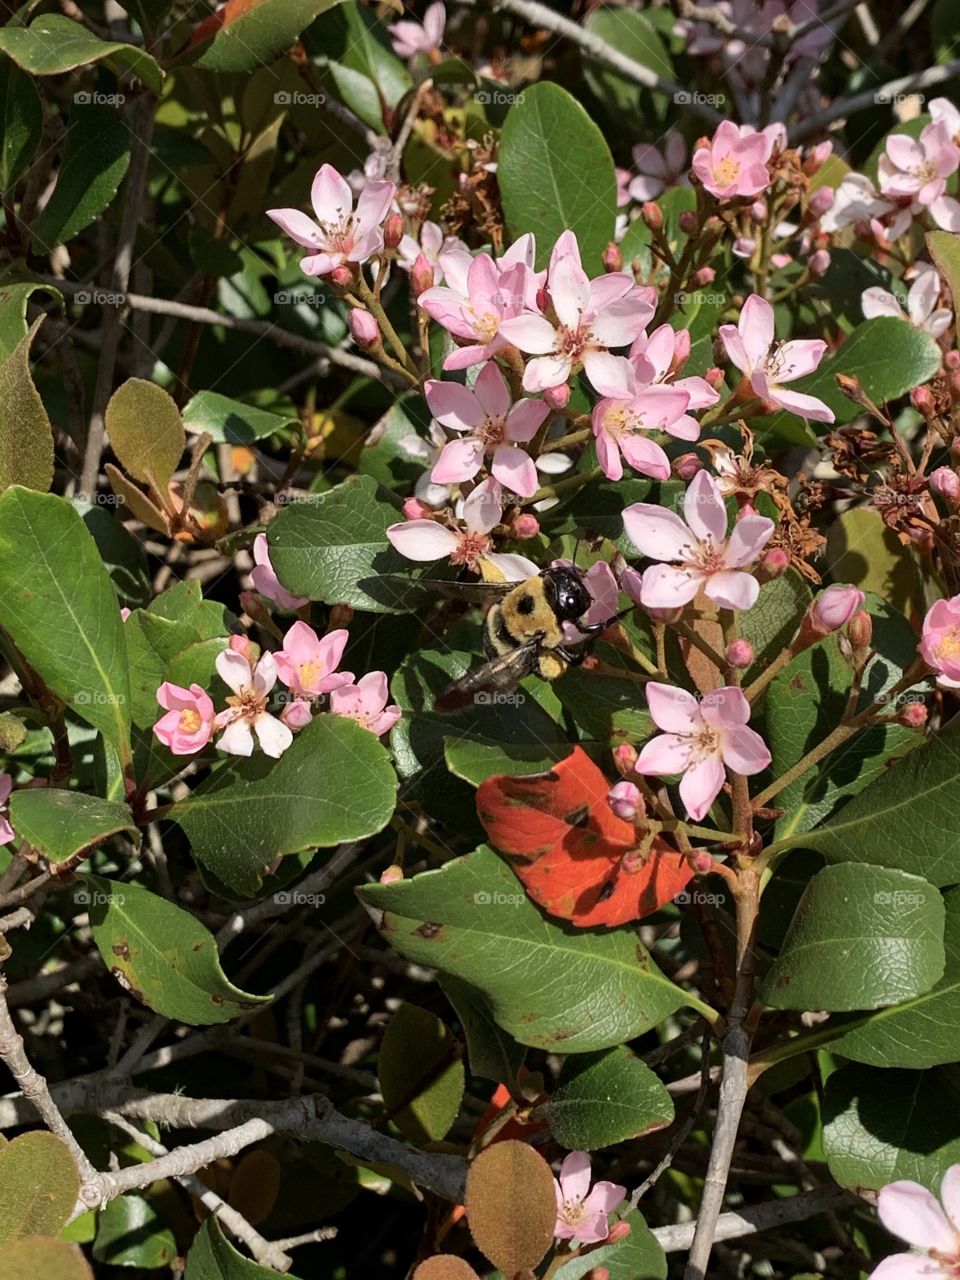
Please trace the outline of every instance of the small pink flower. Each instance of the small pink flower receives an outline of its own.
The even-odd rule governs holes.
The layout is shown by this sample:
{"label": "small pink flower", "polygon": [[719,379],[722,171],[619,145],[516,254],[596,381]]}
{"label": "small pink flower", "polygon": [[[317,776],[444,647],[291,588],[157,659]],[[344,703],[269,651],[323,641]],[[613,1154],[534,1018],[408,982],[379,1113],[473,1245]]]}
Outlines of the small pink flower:
{"label": "small pink flower", "polygon": [[121,607],[120,610],[121,621],[126,622],[131,615],[131,609],[127,607]]}
{"label": "small pink flower", "polygon": [[689,405],[689,395],[678,387],[644,384],[635,372],[635,365],[631,362],[627,389],[624,394],[600,399],[592,411],[592,423],[600,465],[607,478],[616,481],[623,477],[623,459],[635,470],[650,477],[663,480],[670,477],[670,461],[661,446],[642,433],[653,431],[669,432],[674,424],[684,416]]}
{"label": "small pink flower", "polygon": [[707,146],[696,151],[692,161],[692,170],[710,193],[719,199],[749,198],[757,195],[769,186],[770,178],[766,163],[771,151],[770,141],[763,133],[749,132],[726,119],[718,125],[713,138]]}
{"label": "small pink flower", "polygon": [[213,723],[222,731],[217,746],[231,755],[252,756],[255,734],[265,754],[276,759],[290,746],[292,739],[291,729],[267,711],[268,696],[277,680],[277,666],[273,653],[265,652],[255,667],[240,653],[228,646],[216,659],[216,670],[234,694],[227,699],[228,708],[217,714]]}
{"label": "small pink flower", "polygon": [[0,776],[0,845],[8,843],[15,838],[15,833],[7,815],[8,802],[12,790],[13,780],[9,773],[3,772]]}
{"label": "small pink flower", "polygon": [[266,534],[257,534],[253,546],[253,555],[255,566],[250,575],[253,587],[262,596],[271,601],[280,609],[294,611],[309,603],[306,598],[295,596],[285,589],[279,581],[270,561],[268,540]]}
{"label": "small pink flower", "polygon": [[312,718],[312,702],[308,699],[296,697],[284,704],[280,717],[283,723],[295,733],[305,728]]}
{"label": "small pink flower", "polygon": [[419,296],[418,303],[428,314],[464,344],[445,359],[444,370],[466,368],[490,359],[505,347],[507,341],[500,332],[503,322],[519,314],[525,302],[528,269],[521,261],[502,270],[487,253],[481,253],[471,260],[465,276],[459,270],[463,264],[456,254],[445,260],[448,285],[432,287]]}
{"label": "small pink flower", "polygon": [[396,193],[396,184],[391,181],[370,181],[365,184],[354,211],[352,191],[340,173],[330,164],[323,164],[314,179],[311,196],[316,222],[298,210],[288,208],[268,210],[267,215],[292,239],[311,251],[299,264],[307,276],[325,276],[341,265],[363,263],[383,248],[382,223]]}
{"label": "small pink flower", "polygon": [[422,24],[414,20],[405,19],[392,24],[387,28],[390,32],[394,51],[399,58],[410,59],[419,54],[428,56],[439,48],[442,43],[445,29],[446,11],[442,0],[438,0],[427,8]]}
{"label": "small pink flower", "polygon": [[820,634],[828,634],[843,627],[863,605],[865,600],[864,593],[854,586],[836,583],[819,593],[810,608],[810,616],[815,630]]}
{"label": "small pink flower", "polygon": [[201,750],[212,737],[214,718],[214,707],[211,699],[201,686],[194,683],[187,689],[169,682],[163,682],[157,689],[157,701],[167,712],[153,727],[154,735],[175,755],[191,755]]}
{"label": "small pink flower", "polygon": [[945,1173],[941,1183],[941,1204],[931,1192],[916,1182],[903,1180],[890,1183],[879,1191],[877,1210],[881,1222],[890,1233],[901,1238],[917,1252],[895,1254],[886,1258],[871,1272],[870,1280],[953,1280],[960,1272],[960,1164],[953,1164]]}
{"label": "small pink flower", "polygon": [[435,419],[444,427],[465,435],[446,444],[432,470],[430,479],[439,484],[457,483],[473,478],[489,457],[491,474],[505,487],[523,498],[531,497],[540,486],[534,460],[519,445],[531,442],[550,410],[542,400],[522,399],[514,404],[507,384],[497,365],[491,361],[484,365],[472,391],[458,383],[432,380],[425,384],[425,397]]}
{"label": "small pink flower", "polygon": [[386,734],[402,716],[399,706],[388,703],[389,693],[386,673],[380,671],[365,674],[358,682],[348,684],[333,691],[330,696],[330,712],[353,719],[378,736]]}
{"label": "small pink flower", "polygon": [[582,1244],[590,1244],[605,1240],[609,1233],[607,1216],[619,1207],[626,1195],[626,1190],[623,1186],[606,1181],[599,1181],[591,1188],[591,1164],[589,1155],[582,1151],[573,1151],[566,1156],[561,1165],[559,1179],[554,1179],[557,1204],[557,1219],[554,1234],[557,1239],[576,1239]]}
{"label": "small pink flower", "polygon": [[821,340],[795,340],[779,344],[775,343],[774,310],[772,305],[759,295],[753,293],[744,304],[737,326],[720,325],[719,333],[729,358],[748,378],[756,395],[802,417],[819,421],[834,422],[834,413],[822,400],[810,395],[784,390],[781,384],[814,372],[819,365],[827,345]]}
{"label": "small pink flower", "polygon": [[940,337],[949,327],[954,319],[950,309],[938,307],[941,285],[939,274],[930,264],[922,264],[906,298],[906,315],[897,296],[877,286],[866,289],[861,296],[861,307],[865,317],[892,316],[909,320],[915,327],[924,330],[934,338]]}
{"label": "small pink flower", "polygon": [[921,206],[930,207],[943,196],[946,188],[946,179],[960,167],[960,150],[951,139],[947,125],[943,122],[926,125],[917,141],[904,134],[894,134],[888,137],[885,150],[878,163],[878,182],[881,193],[886,197],[916,199]]}
{"label": "small pink flower", "polygon": [[687,488],[684,500],[685,522],[674,512],[655,504],[637,503],[625,509],[623,518],[626,534],[642,554],[660,562],[644,571],[639,599],[645,608],[664,609],[679,608],[693,600],[701,588],[718,607],[739,610],[749,609],[756,601],[760,588],[755,576],[742,570],[753,563],[774,532],[774,521],[760,515],[741,516],[727,537],[727,513],[717,482],[706,470],[700,471]]}
{"label": "small pink flower", "polygon": [[947,599],[938,600],[929,610],[924,619],[919,650],[921,656],[931,669],[938,673],[937,683],[946,688],[960,688],[960,594]]}
{"label": "small pink flower", "polygon": [[419,241],[410,235],[404,235],[400,242],[398,250],[398,265],[409,273],[420,255],[426,258],[433,268],[435,283],[440,284],[445,274],[445,264],[450,254],[468,254],[467,246],[456,236],[445,236],[439,224],[429,220],[424,222],[420,230]]}
{"label": "small pink flower", "polygon": [[662,151],[652,144],[637,144],[632,149],[634,165],[639,174],[629,183],[629,195],[639,203],[654,200],[666,189],[678,186],[689,186],[686,143],[680,133],[670,130],[666,135]]}
{"label": "small pink flower", "polygon": [[298,621],[286,632],[282,649],[275,654],[277,672],[281,680],[289,689],[300,697],[311,698],[328,692],[350,682],[353,678],[351,673],[337,672],[350,633],[343,629],[333,631],[321,637],[306,622]]}
{"label": "small pink flower", "polygon": [[650,713],[655,725],[664,732],[655,736],[643,746],[635,768],[639,774],[662,776],[682,773],[679,790],[689,817],[698,822],[705,817],[723,786],[726,766],[737,773],[749,776],[762,771],[771,762],[771,755],[759,734],[749,728],[750,705],[741,690],[734,686],[719,688],[704,696],[701,702],[686,690],[657,683],[647,683],[646,694]]}

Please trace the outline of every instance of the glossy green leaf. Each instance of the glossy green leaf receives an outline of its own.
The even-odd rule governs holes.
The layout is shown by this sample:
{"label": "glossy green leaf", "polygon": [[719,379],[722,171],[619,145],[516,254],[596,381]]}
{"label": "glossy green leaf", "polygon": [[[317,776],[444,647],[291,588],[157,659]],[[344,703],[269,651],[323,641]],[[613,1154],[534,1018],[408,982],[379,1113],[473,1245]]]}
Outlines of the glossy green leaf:
{"label": "glossy green leaf", "polygon": [[54,446],[52,427],[42,400],[34,385],[30,365],[30,352],[33,339],[44,320],[39,316],[28,332],[0,365],[0,493],[13,484],[46,493],[53,478]]}
{"label": "glossy green leaf", "polygon": [[57,1235],[72,1213],[79,1191],[79,1179],[73,1159],[64,1143],[50,1132],[39,1130],[25,1133],[0,1146],[0,1249],[20,1237]]}
{"label": "glossy green leaf", "polygon": [[120,386],[111,397],[106,410],[106,428],[111,445],[128,475],[143,482],[149,482],[162,492],[166,489],[185,449],[185,433],[180,413],[171,395],[153,382],[132,377]]}
{"label": "glossy green leaf", "polygon": [[131,70],[148,88],[157,91],[161,88],[162,73],[155,59],[144,50],[130,44],[102,40],[78,22],[58,14],[45,14],[37,18],[27,27],[6,26],[0,29],[0,50],[5,52],[21,67],[32,75],[55,75],[101,60],[118,75]]}
{"label": "glossy green leaf", "polygon": [[481,993],[459,978],[447,974],[440,979],[440,985],[450,1001],[460,1021],[467,1044],[467,1057],[470,1073],[498,1083],[510,1084],[515,1081],[527,1051],[500,1028],[493,1016],[486,1000]]}
{"label": "glossy green leaf", "polygon": [[109,881],[87,874],[91,933],[105,963],[124,989],[158,1013],[193,1026],[226,1022],[266,1001],[270,998],[247,994],[230,983],[222,971],[213,935],[187,911],[135,884]]}
{"label": "glossy green leaf", "polygon": [[626,1238],[613,1244],[595,1246],[566,1262],[555,1274],[555,1280],[584,1280],[595,1266],[605,1268],[609,1274],[609,1280],[667,1280],[667,1260],[664,1251],[639,1211],[635,1210],[623,1219],[631,1225],[631,1232]]}
{"label": "glossy green leaf", "polygon": [[603,1052],[573,1057],[565,1063],[558,1085],[549,1100],[536,1108],[535,1119],[547,1121],[557,1142],[569,1150],[596,1150],[663,1128],[673,1121],[674,1103],[659,1078],[624,1045]]}
{"label": "glossy green leaf", "polygon": [[30,229],[34,252],[47,253],[57,245],[65,244],[96,219],[112,202],[126,173],[130,158],[130,130],[118,109],[106,103],[84,100],[90,95],[77,95],[72,103],[57,183],[46,205]]}
{"label": "glossy green leaf", "polygon": [[329,59],[329,68],[337,89],[349,106],[371,127],[381,133],[388,133],[385,117],[414,85],[406,65],[392,51],[384,28],[366,8],[350,0],[337,7],[318,33],[318,42]]}
{"label": "glossy green leaf", "polygon": [[514,240],[526,231],[536,233],[539,266],[545,265],[553,245],[563,231],[572,230],[577,236],[584,268],[590,277],[600,272],[603,250],[613,238],[616,213],[616,182],[613,161],[603,135],[578,102],[557,84],[542,82],[524,90],[507,115],[502,134],[498,160],[498,181],[508,228]]}
{"label": "glossy green leaf", "polygon": [[229,0],[218,13],[201,24],[194,36],[202,50],[194,65],[218,72],[247,72],[272,61],[288,50],[314,19],[334,6],[338,0]]}
{"label": "glossy green leaf", "polygon": [[64,499],[14,486],[0,497],[0,618],[18,649],[57,695],[105,736],[125,760],[129,757],[130,691],[123,625],[113,587],[91,536],[77,511]]}
{"label": "glossy green leaf", "polygon": [[960,235],[942,230],[934,230],[927,233],[926,240],[930,254],[943,280],[949,287],[954,298],[960,297]]}
{"label": "glossy green leaf", "polygon": [[31,78],[8,57],[0,56],[0,192],[8,193],[29,167],[41,138],[43,119],[41,101]]}
{"label": "glossy green leaf", "polygon": [[469,737],[444,739],[444,758],[451,773],[475,786],[494,774],[524,775],[547,772],[553,763],[566,757],[572,748],[570,742],[559,742],[555,744],[505,744]]}
{"label": "glossy green leaf", "polygon": [[745,677],[746,684],[762,671],[785,647],[794,636],[801,619],[812,597],[809,586],[795,569],[790,568],[785,574],[762,585],[756,605],[739,616],[740,634],[753,645],[756,661]]}
{"label": "glossy green leaf", "polygon": [[902,1178],[918,1182],[937,1194],[944,1172],[960,1160],[960,1068],[954,1065],[924,1071],[882,1070],[857,1064],[844,1066],[828,1078],[824,1106],[823,1144],[830,1173],[842,1187],[876,1189]]}
{"label": "glossy green leaf", "polygon": [[302,732],[277,762],[261,755],[225,764],[187,798],[174,805],[170,814],[188,834],[194,856],[229,886],[245,894],[255,894],[266,867],[279,856],[364,838],[381,830],[393,814],[397,784],[387,751],[371,732],[346,717],[321,714]]}
{"label": "glossy green leaf", "polygon": [[[276,1272],[241,1255],[226,1238],[215,1216],[211,1215],[206,1218],[194,1239],[187,1256],[185,1280],[275,1280]],[[288,1280],[298,1280],[291,1272],[286,1272]]]}
{"label": "glossy green leaf", "polygon": [[378,1058],[378,1072],[384,1104],[392,1122],[412,1141],[421,1145],[444,1138],[456,1119],[463,1096],[465,1077],[463,1063],[453,1035],[436,1015],[415,1005],[403,1003],[391,1019],[384,1033]]}
{"label": "glossy green leaf", "polygon": [[73,503],[94,539],[99,553],[109,573],[120,604],[131,608],[146,603],[150,596],[150,574],[146,555],[142,545],[126,528],[120,519],[102,504],[92,504],[79,497],[74,497]]}
{"label": "glossy green leaf", "polygon": [[271,562],[283,585],[293,593],[329,604],[343,603],[372,612],[403,612],[406,607],[398,597],[398,587],[389,582],[377,582],[378,575],[388,575],[409,569],[409,563],[391,548],[386,536],[386,528],[403,517],[370,476],[356,476],[325,493],[317,494],[286,507],[271,523],[268,534]]}
{"label": "glossy green leaf", "polygon": [[486,845],[474,852],[409,880],[390,885],[370,885],[358,890],[365,903],[382,914],[379,927],[393,948],[409,959],[462,979],[484,995],[497,1022],[521,1043],[565,1053],[583,1053],[619,1044],[654,1026],[690,999],[664,976],[632,934],[625,931],[595,932],[566,927],[544,916],[526,896],[510,868]]}
{"label": "glossy green leaf", "polygon": [[73,791],[45,787],[38,789],[22,789],[14,793],[10,802],[11,819],[18,834],[51,863],[57,864],[73,859],[79,860],[110,836],[125,831],[138,847],[141,838],[127,806]]}
{"label": "glossy green leaf", "polygon": [[928,991],[944,976],[944,899],[926,880],[900,871],[857,863],[828,866],[815,875],[803,895],[778,956],[758,988],[761,1001],[775,1008],[843,1011],[892,1005]]}
{"label": "glossy green leaf", "polygon": [[281,415],[263,410],[212,391],[201,391],[188,402],[183,411],[183,424],[187,431],[198,434],[206,432],[215,440],[232,444],[245,444],[265,438],[297,422],[296,418],[290,415]]}
{"label": "glossy green leaf", "polygon": [[176,1256],[177,1250],[174,1235],[151,1200],[139,1195],[128,1194],[111,1201],[99,1214],[96,1237],[91,1252],[96,1261],[113,1266],[152,1269],[167,1268]]}
{"label": "glossy green leaf", "polygon": [[839,515],[827,531],[826,553],[833,581],[855,585],[867,592],[875,593],[906,615],[914,611],[924,612],[921,590],[921,573],[916,551],[902,544],[895,531],[886,524],[878,511],[869,507],[853,507]]}

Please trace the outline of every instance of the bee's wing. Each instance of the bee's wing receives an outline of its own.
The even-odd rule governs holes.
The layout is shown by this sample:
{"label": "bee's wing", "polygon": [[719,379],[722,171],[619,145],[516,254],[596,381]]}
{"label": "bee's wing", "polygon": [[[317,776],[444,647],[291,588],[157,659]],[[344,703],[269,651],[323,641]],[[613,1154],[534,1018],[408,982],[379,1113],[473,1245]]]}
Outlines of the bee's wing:
{"label": "bee's wing", "polygon": [[[463,600],[472,603],[484,603],[504,596],[516,586],[517,582],[463,582],[454,580],[423,578],[409,578],[398,575],[381,575],[363,581],[359,584],[377,599],[388,597],[394,604],[408,604],[414,608],[423,604],[425,598],[434,597]],[[376,591],[368,590],[375,587]]]}
{"label": "bee's wing", "polygon": [[541,648],[541,641],[536,637],[503,655],[498,656],[484,664],[468,672],[445,689],[435,700],[434,709],[440,712],[452,712],[462,709],[474,702],[478,694],[489,691],[502,693],[512,691],[518,682],[533,671]]}

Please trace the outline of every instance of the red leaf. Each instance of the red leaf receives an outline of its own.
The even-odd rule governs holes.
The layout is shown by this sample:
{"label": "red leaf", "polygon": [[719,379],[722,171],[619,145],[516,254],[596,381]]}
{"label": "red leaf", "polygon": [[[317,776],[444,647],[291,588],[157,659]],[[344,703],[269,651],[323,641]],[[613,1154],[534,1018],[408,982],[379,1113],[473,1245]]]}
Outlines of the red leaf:
{"label": "red leaf", "polygon": [[688,883],[693,873],[685,859],[658,836],[645,859],[638,857],[638,840],[633,825],[615,816],[606,799],[611,784],[579,746],[547,774],[528,776],[497,775],[483,782],[477,792],[477,813],[493,845],[506,856],[532,899],[551,914],[571,921],[579,927],[617,926],[644,918],[672,899]]}

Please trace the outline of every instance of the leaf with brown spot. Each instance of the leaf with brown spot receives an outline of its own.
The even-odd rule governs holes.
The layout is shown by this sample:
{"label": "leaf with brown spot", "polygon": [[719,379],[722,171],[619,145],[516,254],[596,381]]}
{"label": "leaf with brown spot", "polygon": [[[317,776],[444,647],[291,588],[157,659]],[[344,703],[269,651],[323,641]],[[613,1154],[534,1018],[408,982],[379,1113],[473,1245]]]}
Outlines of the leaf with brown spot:
{"label": "leaf with brown spot", "polygon": [[465,1201],[468,1223],[475,1242],[491,1263],[509,1277],[536,1267],[551,1247],[556,1221],[556,1200],[553,1176],[548,1164],[533,1148],[521,1142],[511,1140],[498,1143],[481,1152],[471,1164],[467,1179]]}

